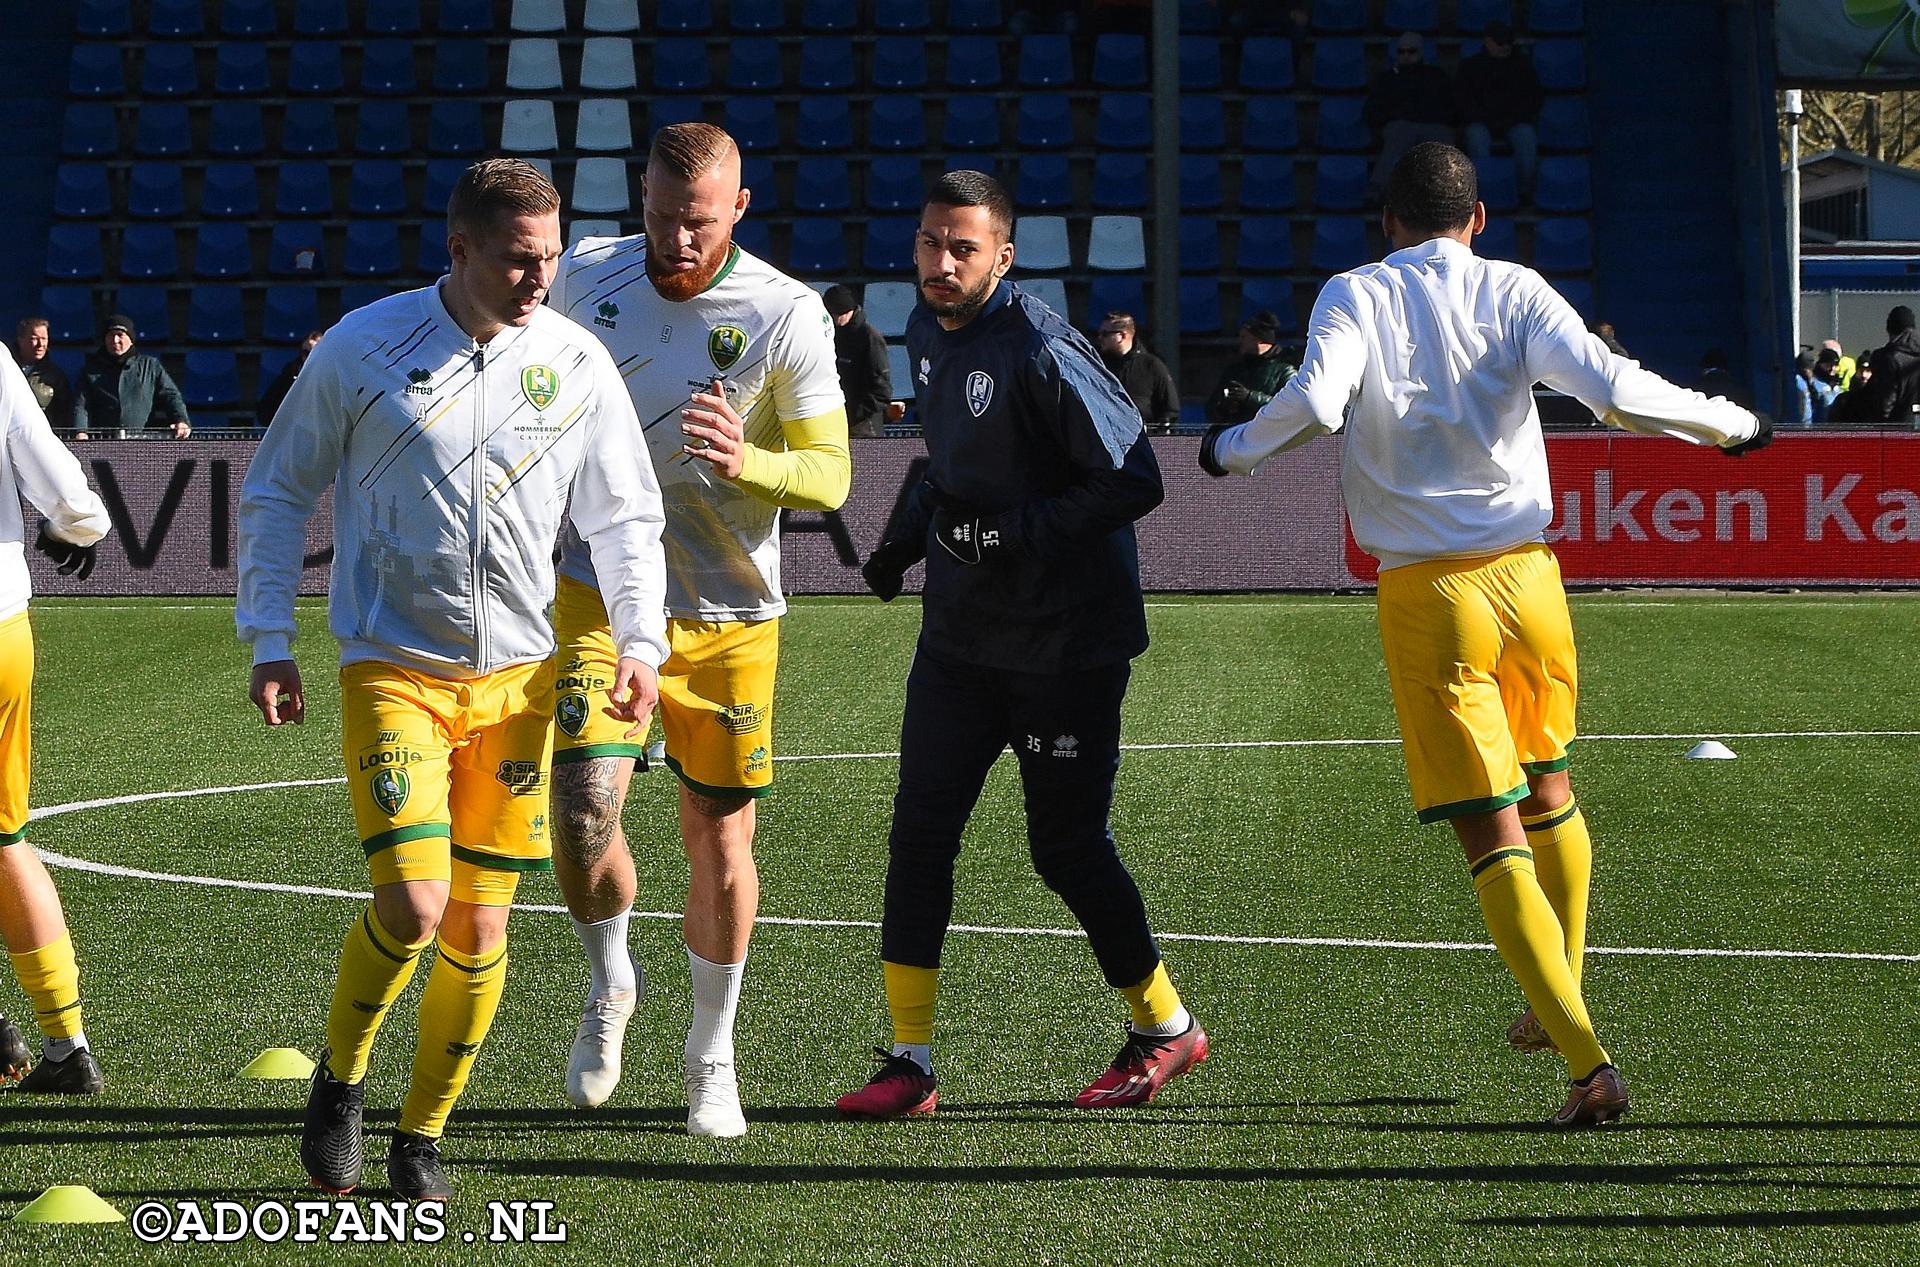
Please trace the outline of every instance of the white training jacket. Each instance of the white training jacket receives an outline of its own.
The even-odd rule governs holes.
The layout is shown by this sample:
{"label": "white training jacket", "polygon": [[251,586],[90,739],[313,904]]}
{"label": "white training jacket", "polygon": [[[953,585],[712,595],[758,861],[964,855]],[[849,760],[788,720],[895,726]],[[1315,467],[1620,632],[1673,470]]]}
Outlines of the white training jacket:
{"label": "white training jacket", "polygon": [[334,489],[330,628],[341,644],[341,662],[390,661],[445,677],[471,676],[549,656],[555,643],[546,610],[554,591],[553,553],[571,497],[571,518],[591,545],[619,653],[658,666],[667,655],[661,497],[639,424],[617,369],[599,341],[575,323],[542,306],[525,327],[505,327],[485,345],[476,344],[448,314],[437,285],[383,299],[347,315],[317,344],[261,442],[243,484],[239,520],[238,632],[258,663],[290,658],[307,520],[328,486]]}
{"label": "white training jacket", "polygon": [[1540,275],[1521,265],[1481,258],[1455,239],[1436,238],[1329,280],[1315,303],[1302,369],[1248,422],[1219,435],[1214,456],[1226,469],[1249,474],[1272,455],[1345,427],[1341,487],[1355,540],[1386,569],[1432,558],[1494,554],[1541,538],[1553,515],[1549,471],[1532,385],[1539,381],[1581,401],[1604,423],[1626,430],[1722,447],[1754,437],[1758,421],[1747,409],[1682,388],[1609,351]]}
{"label": "white training jacket", "polygon": [[27,607],[32,588],[25,558],[25,526],[21,512],[21,494],[47,517],[52,534],[80,546],[95,544],[110,530],[110,519],[101,499],[89,488],[81,464],[55,436],[10,348],[0,344],[0,424],[4,424],[4,440],[0,444],[0,619],[12,618]]}

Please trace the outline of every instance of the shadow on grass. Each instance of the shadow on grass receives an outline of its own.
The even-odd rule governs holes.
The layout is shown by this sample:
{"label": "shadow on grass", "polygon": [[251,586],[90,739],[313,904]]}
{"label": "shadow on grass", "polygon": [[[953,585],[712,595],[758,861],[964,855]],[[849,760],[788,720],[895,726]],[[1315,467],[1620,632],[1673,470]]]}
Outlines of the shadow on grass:
{"label": "shadow on grass", "polygon": [[[1920,1132],[1920,1120],[1820,1120],[1650,1121],[1635,1119],[1613,1122],[1599,1130],[1603,1134],[1661,1131],[1686,1132]],[[1472,1121],[1438,1122],[1355,1121],[1323,1123],[1358,1131],[1447,1134],[1566,1133],[1542,1119],[1538,1121],[1497,1122]]]}
{"label": "shadow on grass", "polygon": [[1920,1225],[1920,1208],[1771,1211],[1737,1211],[1675,1215],[1635,1214],[1508,1216],[1462,1220],[1465,1225],[1537,1229],[1560,1228],[1641,1230],[1650,1229],[1732,1229],[1749,1230],[1829,1227],[1886,1227]]}

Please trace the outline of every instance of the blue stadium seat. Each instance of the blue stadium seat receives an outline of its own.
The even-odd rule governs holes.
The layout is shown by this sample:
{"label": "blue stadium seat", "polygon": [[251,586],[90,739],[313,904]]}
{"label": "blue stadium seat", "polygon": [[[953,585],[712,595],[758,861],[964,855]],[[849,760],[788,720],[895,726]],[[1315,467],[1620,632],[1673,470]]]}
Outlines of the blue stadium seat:
{"label": "blue stadium seat", "polygon": [[914,265],[914,240],[917,218],[904,216],[874,216],[866,220],[862,253],[864,266],[868,272],[895,274],[908,272]]}
{"label": "blue stadium seat", "polygon": [[485,41],[477,39],[453,39],[435,42],[432,85],[436,93],[475,93],[484,91],[490,86],[490,73],[487,60],[487,47]]}
{"label": "blue stadium seat", "polygon": [[1535,226],[1534,247],[1534,266],[1544,272],[1559,273],[1585,273],[1593,266],[1591,230],[1589,221],[1583,217],[1542,218]]}
{"label": "blue stadium seat", "polygon": [[353,163],[348,207],[355,216],[382,216],[399,214],[408,207],[402,163],[395,160],[364,160]]}
{"label": "blue stadium seat", "polygon": [[286,85],[290,93],[333,96],[344,92],[344,76],[340,43],[332,40],[295,42],[290,47]]}
{"label": "blue stadium seat", "polygon": [[483,127],[481,107],[479,101],[435,101],[429,106],[428,151],[434,154],[476,154],[487,148]]}
{"label": "blue stadium seat", "polygon": [[664,127],[677,123],[699,121],[703,119],[704,111],[701,99],[693,97],[659,96],[654,98],[648,105],[648,139]]}
{"label": "blue stadium seat", "polygon": [[332,213],[333,203],[329,173],[326,163],[315,161],[297,161],[281,164],[277,170],[275,210],[279,215],[324,216]]}
{"label": "blue stadium seat", "polygon": [[1548,92],[1574,92],[1585,88],[1587,82],[1582,41],[1575,39],[1540,40],[1534,47],[1533,60],[1543,88]]}
{"label": "blue stadium seat", "polygon": [[1590,164],[1585,157],[1556,156],[1543,158],[1539,162],[1534,193],[1534,203],[1540,210],[1555,212],[1577,212],[1589,210],[1592,205],[1591,175]]}
{"label": "blue stadium seat", "polygon": [[1464,33],[1476,35],[1483,31],[1488,24],[1496,22],[1512,25],[1513,11],[1512,0],[1460,0],[1455,22],[1456,29]]}
{"label": "blue stadium seat", "polygon": [[947,42],[945,83],[952,88],[984,88],[998,86],[1003,79],[998,40],[992,36],[960,35],[951,37]]}
{"label": "blue stadium seat", "polygon": [[208,409],[238,405],[239,385],[236,354],[229,349],[197,349],[186,352],[185,371],[180,387],[184,399],[189,408]]}
{"label": "blue stadium seat", "polygon": [[340,293],[340,311],[342,315],[365,307],[396,292],[396,286],[386,282],[366,282],[342,286]]}
{"label": "blue stadium seat", "polygon": [[149,44],[144,47],[140,85],[142,94],[149,97],[192,97],[198,94],[198,82],[193,49],[189,44]]}
{"label": "blue stadium seat", "polygon": [[1275,316],[1283,332],[1291,332],[1299,328],[1292,283],[1284,278],[1262,277],[1247,279],[1242,286],[1238,319],[1243,323],[1258,312],[1267,311]]}
{"label": "blue stadium seat", "polygon": [[777,149],[780,144],[779,122],[774,99],[770,97],[729,95],[724,106],[723,126],[743,151],[751,151]]}
{"label": "blue stadium seat", "polygon": [[192,38],[204,34],[204,18],[201,0],[152,0],[149,8],[148,35],[166,38]]}
{"label": "blue stadium seat", "polygon": [[437,30],[443,34],[487,35],[493,31],[495,24],[493,0],[441,0],[438,9]]}
{"label": "blue stadium seat", "polygon": [[696,91],[706,88],[711,80],[705,40],[697,37],[676,36],[660,38],[654,44],[653,85],[659,89],[669,91]]}
{"label": "blue stadium seat", "polygon": [[279,221],[274,224],[270,235],[268,253],[268,272],[273,277],[306,277],[325,271],[324,239],[321,227],[318,223],[298,221]]}
{"label": "blue stadium seat", "polygon": [[784,0],[730,0],[728,22],[733,31],[778,32],[784,27]]}
{"label": "blue stadium seat", "polygon": [[1180,125],[1179,130],[1180,148],[1184,151],[1223,149],[1226,144],[1225,116],[1221,98],[1216,94],[1182,95],[1179,107]]}
{"label": "blue stadium seat", "polygon": [[1519,258],[1518,238],[1515,224],[1511,219],[1490,217],[1483,232],[1473,240],[1473,249],[1484,257],[1518,262]]}
{"label": "blue stadium seat", "polygon": [[799,158],[795,169],[793,200],[794,210],[802,212],[844,212],[851,206],[849,165],[845,157],[839,156],[810,155]]}
{"label": "blue stadium seat", "polygon": [[129,216],[146,219],[177,219],[185,215],[184,184],[180,165],[169,161],[137,162],[132,165],[128,185],[127,209]]}
{"label": "blue stadium seat", "polygon": [[1292,90],[1295,83],[1294,57],[1291,42],[1285,38],[1270,36],[1255,36],[1242,42],[1239,80],[1242,88],[1255,92],[1283,92]]}
{"label": "blue stadium seat", "polygon": [[1093,275],[1090,285],[1084,324],[1091,327],[1097,315],[1115,311],[1143,314],[1148,311],[1144,278],[1138,275],[1108,273]]}
{"label": "blue stadium seat", "polygon": [[1219,89],[1222,84],[1220,41],[1213,36],[1197,35],[1184,35],[1179,40],[1179,63],[1180,85],[1183,92]]}
{"label": "blue stadium seat", "polygon": [[191,342],[209,343],[231,343],[243,341],[246,337],[242,292],[237,285],[199,285],[192,289],[189,305],[188,338]]}
{"label": "blue stadium seat", "polygon": [[997,149],[1000,144],[998,102],[990,95],[953,95],[946,98],[946,117],[943,132],[943,144],[950,149]]}
{"label": "blue stadium seat", "polygon": [[1250,151],[1291,152],[1300,147],[1298,117],[1294,99],[1289,96],[1266,95],[1250,97],[1246,100],[1242,126],[1241,148]]}
{"label": "blue stadium seat", "polygon": [[214,102],[211,107],[206,148],[210,154],[237,157],[258,157],[265,152],[266,145],[263,113],[259,102],[252,100],[223,100]]}
{"label": "blue stadium seat", "polygon": [[97,338],[93,308],[92,288],[86,286],[57,285],[44,287],[41,293],[39,312],[48,318],[51,340],[92,344]]}
{"label": "blue stadium seat", "polygon": [[1254,216],[1242,219],[1239,224],[1239,240],[1236,261],[1237,269],[1242,272],[1267,273],[1282,273],[1290,271],[1294,266],[1292,222],[1285,217],[1269,216]]}
{"label": "blue stadium seat", "polygon": [[1312,194],[1314,205],[1321,210],[1361,210],[1366,202],[1366,187],[1370,164],[1364,156],[1334,155],[1320,157],[1316,162]]}
{"label": "blue stadium seat", "polygon": [[200,278],[235,278],[248,276],[253,270],[249,235],[245,225],[236,223],[205,223],[196,231],[193,259],[194,275]]}
{"label": "blue stadium seat", "polygon": [[1239,196],[1240,208],[1260,211],[1291,210],[1296,204],[1294,161],[1290,156],[1274,154],[1251,154],[1243,159]]}
{"label": "blue stadium seat", "polygon": [[95,280],[101,277],[105,267],[100,230],[96,225],[56,223],[49,227],[45,275],[51,279],[85,281]]}
{"label": "blue stadium seat", "polygon": [[1536,34],[1577,34],[1585,27],[1583,0],[1530,0],[1527,17],[1527,28]]}
{"label": "blue stadium seat", "polygon": [[1018,58],[1018,81],[1022,86],[1031,88],[1072,86],[1075,76],[1072,49],[1069,36],[1062,34],[1031,34],[1021,37]]}
{"label": "blue stadium seat", "polygon": [[855,0],[807,0],[802,9],[801,24],[804,29],[811,32],[837,32],[853,30],[857,22],[857,16]]}
{"label": "blue stadium seat", "polygon": [[417,34],[421,28],[420,0],[367,0],[366,29],[372,35],[404,36]]}
{"label": "blue stadium seat", "polygon": [[391,220],[372,219],[350,221],[347,228],[343,265],[343,272],[348,275],[373,277],[394,276],[400,272],[401,264],[397,223]]}
{"label": "blue stadium seat", "polygon": [[801,149],[845,151],[853,146],[850,106],[846,97],[835,94],[801,97],[797,113],[796,141]]}
{"label": "blue stadium seat", "polygon": [[110,157],[118,152],[118,125],[114,107],[110,104],[95,102],[75,102],[67,106],[63,119],[61,155],[69,158]]}
{"label": "blue stadium seat", "polygon": [[1347,271],[1369,261],[1365,220],[1355,216],[1324,216],[1314,220],[1313,239],[1309,260],[1315,270],[1326,273],[1338,273]]}
{"label": "blue stadium seat", "polygon": [[1387,0],[1381,25],[1389,32],[1414,31],[1429,35],[1438,31],[1440,23],[1438,0]]}
{"label": "blue stadium seat", "polygon": [[201,215],[214,218],[248,218],[258,214],[260,210],[256,164],[248,162],[213,162],[206,165],[202,184]]}
{"label": "blue stadium seat", "polygon": [[70,65],[69,94],[76,97],[120,97],[125,95],[126,86],[120,48],[115,44],[97,44],[79,43],[74,46]]}
{"label": "blue stadium seat", "polygon": [[1092,176],[1092,204],[1099,210],[1138,210],[1146,207],[1151,187],[1149,182],[1147,156],[1143,153],[1102,152],[1095,155]]}
{"label": "blue stadium seat", "polygon": [[132,27],[129,0],[78,0],[75,22],[75,34],[85,37],[123,37],[131,34]]}
{"label": "blue stadium seat", "polygon": [[412,150],[411,126],[406,102],[369,100],[360,104],[356,123],[354,149],[358,155],[402,154]]}
{"label": "blue stadium seat", "polygon": [[925,39],[912,35],[882,35],[875,40],[870,86],[877,89],[920,89],[928,85],[929,77]]}
{"label": "blue stadium seat", "polygon": [[130,224],[123,233],[118,271],[121,276],[153,280],[170,280],[179,274],[179,261],[175,231],[170,224]]}
{"label": "blue stadium seat", "polygon": [[1179,24],[1181,32],[1194,33],[1210,33],[1218,31],[1220,27],[1218,0],[1179,0]]}
{"label": "blue stadium seat", "polygon": [[1101,149],[1146,149],[1153,139],[1149,96],[1139,93],[1109,93],[1099,97],[1095,128],[1095,145]]}
{"label": "blue stadium seat", "polygon": [[1004,21],[1000,0],[948,0],[947,26],[953,30],[968,31],[996,31],[1002,28]]}
{"label": "blue stadium seat", "polygon": [[1144,87],[1148,81],[1147,43],[1144,35],[1108,33],[1095,38],[1092,68],[1092,81],[1097,87],[1124,88]]}
{"label": "blue stadium seat", "polygon": [[1219,210],[1223,199],[1220,159],[1213,154],[1181,154],[1179,161],[1179,181],[1180,205],[1183,212]]}
{"label": "blue stadium seat", "polygon": [[1325,33],[1358,34],[1366,32],[1368,22],[1367,5],[1364,0],[1312,0],[1309,16],[1310,24],[1315,31]]}
{"label": "blue stadium seat", "polygon": [[1539,145],[1547,150],[1586,150],[1591,142],[1591,129],[1588,103],[1584,95],[1551,96],[1544,101],[1536,126]]}
{"label": "blue stadium seat", "polygon": [[1364,119],[1364,97],[1324,97],[1317,101],[1314,136],[1316,148],[1325,151],[1353,152],[1370,151],[1372,146],[1370,130]]}
{"label": "blue stadium seat", "polygon": [[465,159],[438,159],[429,161],[426,165],[426,179],[420,204],[420,210],[429,215],[444,216],[452,191],[460,177],[469,165]]}
{"label": "blue stadium seat", "polygon": [[266,49],[265,43],[250,41],[222,41],[217,48],[215,66],[214,87],[216,92],[228,96],[258,96],[267,94],[271,88]]}
{"label": "blue stadium seat", "polygon": [[1178,248],[1179,270],[1184,273],[1217,273],[1221,266],[1220,235],[1220,222],[1210,215],[1184,215],[1180,218],[1178,234]]}
{"label": "blue stadium seat", "polygon": [[296,0],[292,28],[297,36],[324,36],[345,34],[349,29],[346,0]]}
{"label": "blue stadium seat", "polygon": [[1314,88],[1324,91],[1359,91],[1367,88],[1367,73],[1363,41],[1356,38],[1332,38],[1315,41],[1312,62],[1311,81]]}
{"label": "blue stadium seat", "polygon": [[417,86],[413,42],[403,39],[368,40],[363,46],[360,87],[362,91],[370,95],[397,96],[413,95]]}
{"label": "blue stadium seat", "polygon": [[873,23],[877,29],[891,31],[925,31],[931,24],[931,7],[928,0],[876,0]]}
{"label": "blue stadium seat", "polygon": [[[262,350],[259,355],[257,381],[263,389],[274,381],[283,369],[295,359],[297,352],[293,347],[270,347]],[[263,334],[263,337],[274,337]]]}
{"label": "blue stadium seat", "polygon": [[856,85],[857,79],[852,41],[846,36],[808,36],[802,43],[798,81],[803,91],[849,91]]}
{"label": "blue stadium seat", "polygon": [[1553,286],[1582,317],[1590,320],[1594,319],[1595,309],[1594,293],[1592,283],[1584,279],[1566,278],[1558,278],[1553,281]]}
{"label": "blue stadium seat", "polygon": [[166,342],[172,338],[173,329],[166,288],[159,286],[120,286],[110,309],[131,318],[135,328],[136,341],[149,343]]}
{"label": "blue stadium seat", "polygon": [[713,21],[710,0],[659,0],[655,19],[658,30],[685,33],[704,33],[711,29]]}
{"label": "blue stadium seat", "polygon": [[1179,328],[1182,334],[1195,336],[1219,334],[1221,329],[1221,296],[1219,278],[1214,275],[1180,277],[1178,281]]}
{"label": "blue stadium seat", "polygon": [[1033,92],[1023,94],[1018,105],[1017,134],[1018,144],[1023,151],[1069,148],[1074,143],[1074,131],[1071,110],[1071,100],[1066,94]]}
{"label": "blue stadium seat", "polygon": [[874,149],[924,149],[927,143],[923,103],[917,95],[877,95],[872,102],[868,114],[868,146]]}
{"label": "blue stadium seat", "polygon": [[181,101],[142,102],[136,108],[134,153],[149,158],[178,157],[188,153],[193,142],[188,105]]}
{"label": "blue stadium seat", "polygon": [[289,103],[284,113],[280,145],[281,152],[288,154],[331,155],[340,149],[334,104],[326,100],[298,100]]}
{"label": "blue stadium seat", "polygon": [[1017,164],[1014,198],[1019,210],[1026,211],[1070,207],[1074,202],[1069,162],[1065,154],[1033,153],[1024,143]]}
{"label": "blue stadium seat", "polygon": [[777,40],[767,37],[746,37],[729,41],[726,85],[733,90],[766,90],[779,88],[784,84],[780,50]]}
{"label": "blue stadium seat", "polygon": [[451,266],[450,254],[447,247],[447,228],[444,219],[436,219],[421,226],[415,258],[415,271],[428,277],[437,277],[448,272]]}
{"label": "blue stadium seat", "polygon": [[804,218],[793,221],[788,265],[794,272],[838,275],[847,272],[847,259],[841,221],[833,218]]}
{"label": "blue stadium seat", "polygon": [[93,163],[63,163],[57,168],[53,207],[56,216],[64,219],[104,217],[114,212],[106,165]]}
{"label": "blue stadium seat", "polygon": [[780,206],[778,196],[779,190],[772,159],[764,156],[745,156],[742,163],[742,186],[752,191],[752,207],[757,214],[777,211]]}
{"label": "blue stadium seat", "polygon": [[1520,200],[1516,167],[1513,158],[1494,156],[1475,163],[1480,200],[1493,212],[1512,212],[1518,208]]}
{"label": "blue stadium seat", "polygon": [[772,260],[772,242],[767,220],[748,218],[735,225],[733,236],[734,243],[741,249],[763,260]]}
{"label": "blue stadium seat", "polygon": [[872,159],[868,165],[864,204],[869,210],[881,212],[897,212],[920,209],[925,193],[925,186],[921,176],[920,160],[917,156],[901,155],[881,155]]}

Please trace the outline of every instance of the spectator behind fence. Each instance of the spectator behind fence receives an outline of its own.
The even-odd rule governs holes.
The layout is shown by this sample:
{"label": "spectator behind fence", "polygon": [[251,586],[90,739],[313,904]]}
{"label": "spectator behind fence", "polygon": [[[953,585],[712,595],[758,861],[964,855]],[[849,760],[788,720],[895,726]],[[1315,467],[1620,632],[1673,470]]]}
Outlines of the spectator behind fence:
{"label": "spectator behind fence", "polygon": [[1858,370],[1858,365],[1855,358],[1845,354],[1843,347],[1837,339],[1827,339],[1822,342],[1821,351],[1831,350],[1836,355],[1836,380],[1843,392],[1851,389]]}
{"label": "spectator behind fence", "polygon": [[1169,370],[1162,360],[1142,346],[1138,339],[1136,319],[1130,314],[1122,311],[1107,312],[1095,333],[1094,342],[1107,368],[1119,379],[1150,433],[1171,434],[1179,422],[1179,396]]}
{"label": "spectator behind fence", "polygon": [[1477,165],[1491,156],[1493,139],[1503,137],[1513,152],[1519,189],[1523,198],[1531,198],[1538,151],[1536,123],[1545,95],[1530,57],[1516,52],[1512,27],[1497,21],[1484,27],[1481,52],[1460,61],[1455,84],[1457,110],[1464,127],[1464,147]]}
{"label": "spectator behind fence", "polygon": [[856,302],[850,289],[843,285],[834,285],[823,294],[823,301],[835,324],[834,339],[837,370],[845,401],[850,437],[882,437],[888,417],[895,416],[891,407],[892,390],[886,341],[866,320],[863,307]]}
{"label": "spectator behind fence", "polygon": [[263,429],[269,426],[299,373],[306,365],[309,355],[322,338],[323,332],[317,329],[311,331],[303,338],[298,355],[284,366],[260,397],[256,407],[256,423]]}
{"label": "spectator behind fence", "polygon": [[[1788,425],[1805,429],[1814,426],[1821,410],[1817,407],[1813,388],[1816,358],[1812,352],[1802,352],[1796,358],[1793,375],[1790,380],[1791,396]],[[1703,377],[1701,390],[1710,395],[1717,394],[1707,391]]]}
{"label": "spectator behind fence", "polygon": [[34,398],[57,433],[66,434],[73,430],[73,393],[69,377],[50,357],[50,320],[38,315],[25,318],[18,323],[16,337],[17,358]]}
{"label": "spectator behind fence", "polygon": [[136,332],[131,318],[116,313],[107,319],[99,348],[86,360],[75,396],[75,429],[97,438],[120,438],[129,430],[170,431],[177,440],[191,435],[190,417],[180,392],[158,358],[134,351]]}
{"label": "spectator behind fence", "polygon": [[1631,359],[1631,355],[1618,338],[1616,328],[1610,322],[1598,321],[1590,327],[1591,332],[1605,344],[1609,352],[1615,355]]}
{"label": "spectator behind fence", "polygon": [[1920,406],[1920,337],[1916,336],[1914,310],[1901,304],[1890,310],[1885,321],[1889,342],[1871,353],[1868,363],[1871,373],[1869,381],[1859,389],[1863,394],[1858,409],[1858,421],[1867,425],[1893,425],[1912,428],[1916,411]]}
{"label": "spectator behind fence", "polygon": [[1255,313],[1241,328],[1239,335],[1239,357],[1226,366],[1214,391],[1205,404],[1209,424],[1234,425],[1248,420],[1294,375],[1295,367],[1286,361],[1278,344],[1279,323],[1272,311],[1262,310]]}
{"label": "spectator behind fence", "polygon": [[1364,118],[1379,146],[1379,154],[1368,185],[1369,198],[1377,199],[1393,166],[1406,151],[1422,141],[1454,142],[1454,88],[1446,71],[1424,61],[1425,41],[1417,32],[1408,31],[1395,40],[1392,66],[1373,84],[1364,103]]}
{"label": "spectator behind fence", "polygon": [[1825,347],[1814,358],[1813,374],[1809,384],[1813,410],[1813,426],[1829,425],[1838,420],[1834,417],[1839,397],[1843,394],[1839,381],[1837,368],[1839,352]]}

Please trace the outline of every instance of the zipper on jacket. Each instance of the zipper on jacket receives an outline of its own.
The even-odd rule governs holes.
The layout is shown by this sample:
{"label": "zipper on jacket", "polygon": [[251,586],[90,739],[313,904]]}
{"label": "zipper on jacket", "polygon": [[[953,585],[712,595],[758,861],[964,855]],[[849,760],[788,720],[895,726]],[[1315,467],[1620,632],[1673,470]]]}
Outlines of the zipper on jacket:
{"label": "zipper on jacket", "polygon": [[486,433],[485,345],[478,345],[474,353],[476,402],[473,413],[472,504],[470,511],[471,568],[476,652],[475,672],[484,672],[490,663],[488,647],[486,576],[483,562],[486,513],[485,487],[486,469],[484,445]]}

